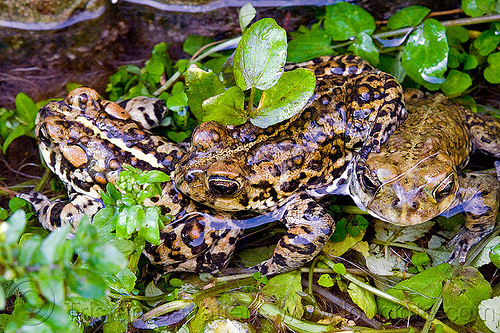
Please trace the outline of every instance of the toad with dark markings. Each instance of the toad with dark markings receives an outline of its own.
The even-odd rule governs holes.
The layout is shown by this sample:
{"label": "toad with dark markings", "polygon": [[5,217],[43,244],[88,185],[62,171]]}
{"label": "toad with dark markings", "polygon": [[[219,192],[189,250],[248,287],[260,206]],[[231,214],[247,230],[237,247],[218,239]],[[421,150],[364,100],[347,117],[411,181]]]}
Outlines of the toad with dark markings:
{"label": "toad with dark markings", "polygon": [[350,186],[351,194],[359,206],[364,208],[371,214],[383,220],[402,226],[408,226],[422,223],[442,214],[448,216],[461,212],[466,212],[466,222],[464,227],[452,242],[456,244],[449,261],[459,258],[460,263],[464,263],[469,249],[493,229],[499,205],[500,193],[500,185],[496,177],[485,173],[471,172],[463,172],[472,152],[477,151],[500,158],[500,122],[494,118],[474,113],[464,107],[451,103],[445,96],[438,94],[425,98],[418,90],[413,98],[407,98],[408,119],[400,126],[382,146],[380,152],[370,153],[363,168],[351,177]]}

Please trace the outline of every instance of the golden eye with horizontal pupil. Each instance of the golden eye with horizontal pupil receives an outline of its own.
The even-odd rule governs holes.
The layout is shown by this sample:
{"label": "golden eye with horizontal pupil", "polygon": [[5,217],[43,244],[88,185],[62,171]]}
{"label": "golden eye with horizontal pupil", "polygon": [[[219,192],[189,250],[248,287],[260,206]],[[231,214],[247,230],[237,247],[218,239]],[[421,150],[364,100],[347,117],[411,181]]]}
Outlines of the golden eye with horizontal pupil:
{"label": "golden eye with horizontal pupil", "polygon": [[455,186],[455,178],[454,174],[450,174],[435,188],[433,192],[433,196],[437,202],[439,202],[443,200],[447,197],[453,194],[454,194]]}
{"label": "golden eye with horizontal pupil", "polygon": [[210,188],[211,193],[217,197],[223,198],[228,197],[232,197],[236,195],[239,191],[241,187],[239,183],[232,179],[226,177],[216,176],[211,176],[208,180],[209,190]]}
{"label": "golden eye with horizontal pupil", "polygon": [[369,170],[365,168],[362,173],[361,180],[363,186],[370,195],[374,195],[375,193],[378,189],[380,185],[380,181],[375,177],[372,176],[370,171]]}

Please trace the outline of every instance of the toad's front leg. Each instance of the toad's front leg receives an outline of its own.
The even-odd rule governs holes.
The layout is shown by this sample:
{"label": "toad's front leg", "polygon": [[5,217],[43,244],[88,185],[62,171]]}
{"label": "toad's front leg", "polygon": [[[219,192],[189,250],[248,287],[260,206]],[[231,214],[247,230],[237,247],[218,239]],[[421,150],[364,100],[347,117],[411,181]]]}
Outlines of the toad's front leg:
{"label": "toad's front leg", "polygon": [[160,232],[160,242],[157,246],[147,243],[144,253],[154,264],[163,266],[163,272],[179,271],[198,272],[216,272],[226,266],[236,245],[243,232],[243,228],[239,225],[226,214],[210,214],[198,212],[192,212],[182,217],[178,216]]}
{"label": "toad's front leg", "polygon": [[452,262],[458,255],[459,261],[462,265],[465,262],[467,253],[471,247],[481,240],[485,236],[491,232],[495,225],[495,220],[499,209],[500,191],[500,184],[496,177],[487,174],[473,173],[468,173],[460,175],[456,206],[449,210],[450,214],[446,213],[442,215],[451,215],[455,212],[462,211],[466,213],[466,221],[465,225],[456,237],[449,243],[456,245],[447,262]]}
{"label": "toad's front leg", "polygon": [[287,203],[287,209],[284,214],[283,218],[288,230],[278,243],[271,258],[254,267],[259,270],[262,274],[271,274],[291,270],[300,267],[314,258],[322,249],[327,241],[335,230],[335,223],[332,217],[315,200],[303,192]]}

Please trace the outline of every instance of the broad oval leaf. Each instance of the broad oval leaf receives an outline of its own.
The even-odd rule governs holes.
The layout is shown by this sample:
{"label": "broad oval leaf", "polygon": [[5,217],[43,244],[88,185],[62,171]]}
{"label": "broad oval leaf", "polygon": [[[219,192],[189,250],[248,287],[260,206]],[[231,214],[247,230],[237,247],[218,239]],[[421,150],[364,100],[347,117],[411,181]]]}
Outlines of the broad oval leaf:
{"label": "broad oval leaf", "polygon": [[477,310],[479,305],[482,301],[491,297],[492,289],[489,283],[475,267],[468,266],[458,268],[454,273],[452,279],[447,282],[443,289],[443,308],[449,319],[457,325],[463,325],[474,320],[477,315]]}
{"label": "broad oval leaf", "polygon": [[[424,310],[428,309],[434,304],[435,300],[440,294],[443,287],[442,282],[450,278],[452,270],[450,265],[446,263],[430,268],[412,277],[397,284],[387,291],[387,293],[400,299],[408,299]],[[377,302],[379,310],[384,317],[389,318],[406,318],[409,314],[408,309],[380,297]]]}
{"label": "broad oval leaf", "polygon": [[259,105],[255,111],[255,116],[250,119],[253,124],[259,127],[264,128],[273,125],[289,118],[301,111],[313,94],[316,83],[315,74],[307,69],[299,68],[289,72],[284,73],[276,85],[269,89],[263,92]]}
{"label": "broad oval leaf", "polygon": [[410,6],[398,11],[390,17],[387,23],[387,27],[391,30],[395,30],[400,28],[416,26],[421,23],[424,18],[429,14],[431,10],[429,8],[421,6]]}
{"label": "broad oval leaf", "polygon": [[234,62],[234,75],[237,86],[244,90],[254,87],[262,90],[266,90],[276,84],[283,72],[286,59],[287,38],[285,30],[279,26],[274,19],[266,18],[258,21],[249,27],[243,36],[235,51]]}
{"label": "broad oval leaf", "polygon": [[244,32],[249,23],[252,21],[256,14],[256,9],[252,6],[251,2],[249,2],[244,5],[241,8],[239,12],[239,22],[241,30]]}
{"label": "broad oval leaf", "polygon": [[373,41],[372,37],[366,33],[362,31],[356,38],[353,44],[349,46],[348,50],[368,61],[371,65],[376,66],[379,62],[379,51]]}
{"label": "broad oval leaf", "polygon": [[452,97],[457,96],[461,94],[472,85],[472,80],[469,74],[453,69],[448,73],[448,74],[445,82],[441,85],[441,89],[447,96]]}
{"label": "broad oval leaf", "polygon": [[317,29],[315,30],[311,30],[305,33],[297,35],[288,44],[287,61],[295,63],[309,60],[320,56],[332,54],[331,43],[331,37],[322,29]]}
{"label": "broad oval leaf", "polygon": [[348,287],[348,293],[355,304],[359,306],[365,313],[368,318],[373,318],[377,312],[377,305],[374,294],[369,291],[360,287],[354,283],[350,283]]}
{"label": "broad oval leaf", "polygon": [[338,41],[347,40],[363,32],[364,32],[370,35],[374,32],[376,27],[374,18],[364,9],[356,5],[350,4],[346,2],[342,2],[327,6],[326,7],[326,14],[324,24],[326,30],[334,40]]}
{"label": "broad oval leaf", "polygon": [[456,46],[466,42],[470,39],[470,35],[469,30],[465,28],[462,26],[447,26],[446,28],[448,43],[451,46]]}
{"label": "broad oval leaf", "polygon": [[185,77],[187,89],[186,92],[188,99],[188,104],[191,111],[199,122],[201,122],[203,118],[203,113],[202,104],[206,99],[224,92],[224,86],[217,76],[211,71],[207,72],[192,64],[186,72]]}
{"label": "broad oval leaf", "polygon": [[27,221],[25,211],[20,209],[16,211],[11,215],[7,221],[1,224],[5,223],[6,229],[3,224],[1,233],[3,233],[5,237],[3,241],[9,245],[14,244],[18,242],[25,229],[26,223]]}
{"label": "broad oval leaf", "polygon": [[15,101],[15,105],[17,110],[17,114],[22,121],[28,126],[33,127],[36,116],[38,112],[38,109],[35,105],[32,99],[25,94],[26,93],[21,92],[16,95]]}
{"label": "broad oval leaf", "polygon": [[442,78],[447,68],[448,55],[449,49],[446,36],[446,31],[443,25],[438,21],[434,19],[426,19],[410,36],[402,56],[402,64],[407,74],[411,76],[416,82],[422,84],[429,89],[436,90],[439,84],[445,81]]}
{"label": "broad oval leaf", "polygon": [[230,88],[221,94],[211,97],[204,101],[202,105],[203,109],[203,121],[215,121],[225,125],[236,125],[243,124],[247,119],[244,108],[244,93],[240,88],[235,86]]}
{"label": "broad oval leaf", "polygon": [[462,4],[461,6],[466,15],[474,17],[482,16],[482,15],[494,13],[495,11],[495,0],[462,0]]}
{"label": "broad oval leaf", "polygon": [[489,66],[485,69],[483,74],[486,80],[491,83],[495,84],[499,84],[500,82],[500,53],[494,53],[489,55],[487,61],[488,59]]}
{"label": "broad oval leaf", "polygon": [[489,30],[482,32],[480,36],[474,40],[474,45],[478,50],[480,55],[482,56],[486,56],[495,50],[498,45],[500,42],[500,36],[496,31],[490,30]]}

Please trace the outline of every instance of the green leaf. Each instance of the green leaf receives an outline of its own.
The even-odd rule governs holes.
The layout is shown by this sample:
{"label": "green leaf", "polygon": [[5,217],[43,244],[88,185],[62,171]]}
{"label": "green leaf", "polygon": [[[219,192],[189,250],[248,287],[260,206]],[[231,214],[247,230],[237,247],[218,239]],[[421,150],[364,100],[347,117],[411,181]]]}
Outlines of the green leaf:
{"label": "green leaf", "polygon": [[4,221],[8,218],[9,214],[8,210],[4,208],[0,207],[0,221]]}
{"label": "green leaf", "polygon": [[368,61],[368,62],[374,66],[378,65],[379,61],[379,51],[370,35],[364,32],[361,32],[354,41],[354,43],[349,46],[348,50]]}
{"label": "green leaf", "polygon": [[105,207],[100,209],[93,218],[93,223],[96,229],[100,230],[100,234],[107,234],[112,232],[116,227],[118,221],[119,215],[117,208],[113,207]]}
{"label": "green leaf", "polygon": [[103,299],[105,296],[107,288],[107,285],[103,278],[97,274],[87,269],[81,268],[77,268],[79,269],[68,271],[65,279],[67,283],[69,288],[80,296],[85,298],[96,299]]}
{"label": "green leaf", "polygon": [[26,135],[31,133],[32,126],[25,125],[19,124],[21,125],[16,126],[8,135],[5,139],[2,150],[3,150],[4,155],[6,152],[8,147],[12,141],[21,136]]}
{"label": "green leaf", "polygon": [[134,289],[137,278],[129,269],[130,268],[124,267],[126,268],[121,269],[116,275],[123,287],[129,292],[130,292]]}
{"label": "green leaf", "polygon": [[[2,229],[1,233],[5,234],[4,242],[9,245],[16,244],[19,240],[21,236],[24,231],[26,224],[26,215],[24,210],[16,210],[7,220],[7,221],[2,223]],[[4,226],[8,227],[4,229]]]}
{"label": "green leaf", "polygon": [[412,27],[416,26],[422,22],[423,20],[431,11],[430,9],[422,6],[409,6],[398,11],[390,17],[387,23],[387,27],[391,30],[395,30],[406,27]]}
{"label": "green leaf", "polygon": [[284,309],[286,313],[298,318],[302,317],[303,313],[303,308],[301,302],[301,297],[296,293],[302,291],[300,271],[293,271],[281,274],[270,279],[268,283],[263,287],[262,292],[265,295],[272,297],[276,299],[276,303],[279,308]]}
{"label": "green leaf", "polygon": [[203,121],[216,121],[225,125],[239,125],[244,123],[247,119],[244,108],[244,93],[238,86],[234,86],[220,94],[209,98],[204,101],[202,105],[203,111]]}
{"label": "green leaf", "polygon": [[334,272],[338,273],[336,274],[345,275],[347,272],[345,266],[341,263],[335,263],[332,268]]}
{"label": "green leaf", "polygon": [[219,95],[224,92],[224,87],[222,83],[216,75],[212,71],[206,72],[193,65],[190,66],[185,75],[186,84],[187,88],[186,93],[188,97],[188,104],[192,113],[193,113],[197,120],[201,122],[203,118],[203,112],[202,105],[205,100],[213,96]]}
{"label": "green leaf", "polygon": [[494,51],[500,42],[500,34],[497,34],[496,31],[491,30],[487,30],[487,31],[482,32],[480,36],[476,38],[474,42],[474,46],[478,49],[480,55],[485,56],[489,54]]}
{"label": "green leaf", "polygon": [[241,30],[244,34],[246,28],[251,21],[252,21],[256,14],[256,9],[252,6],[251,2],[248,2],[240,8],[239,15],[239,22]]}
{"label": "green leaf", "polygon": [[[431,307],[436,299],[440,294],[443,287],[442,282],[451,277],[451,265],[446,263],[432,267],[412,277],[397,284],[386,292],[391,295],[403,300],[408,299],[418,305],[421,309],[425,310]],[[377,300],[379,310],[384,317],[389,318],[405,318],[409,315],[409,311],[404,307],[398,305],[387,300],[380,298]]]}
{"label": "green leaf", "polygon": [[423,84],[426,88],[435,90],[439,86],[436,86],[444,81],[442,77],[447,68],[447,64],[449,48],[447,42],[445,29],[441,23],[434,19],[427,19],[409,36],[407,44],[402,56],[402,64],[408,75],[418,83]]}
{"label": "green leaf", "polygon": [[493,332],[497,333],[500,332],[500,296],[495,297],[490,299],[484,300],[479,304],[478,311],[480,317],[484,322],[487,327]]}
{"label": "green leaf", "polygon": [[370,292],[364,289],[353,283],[350,283],[347,290],[350,296],[354,303],[360,307],[365,313],[368,318],[373,318],[377,312],[377,304],[374,295]]}
{"label": "green leaf", "polygon": [[369,35],[370,35],[374,32],[376,27],[374,18],[364,9],[356,5],[350,4],[346,2],[340,2],[332,5],[326,6],[326,14],[324,24],[325,29],[335,41],[340,41],[347,40],[364,32]]}
{"label": "green leaf", "polygon": [[422,265],[426,265],[429,263],[430,259],[426,252],[417,252],[415,253],[414,253],[411,259],[412,263],[416,266]]}
{"label": "green leaf", "polygon": [[88,261],[90,265],[95,271],[114,275],[115,274],[127,265],[127,261],[124,255],[114,245],[107,243],[105,244],[101,244],[92,247],[92,255]]}
{"label": "green leaf", "polygon": [[459,267],[454,273],[452,279],[445,284],[443,291],[443,308],[449,319],[457,325],[463,325],[474,320],[477,314],[477,309],[481,301],[491,297],[492,289],[490,284],[484,278],[474,266]]}
{"label": "green leaf", "polygon": [[176,112],[183,111],[186,106],[187,108],[188,104],[188,97],[186,93],[184,92],[179,92],[181,93],[173,94],[167,101],[167,105],[168,109]]}
{"label": "green leaf", "polygon": [[348,220],[345,218],[340,219],[336,224],[335,230],[330,239],[334,242],[340,242],[344,240],[346,238],[347,234],[347,228]]}
{"label": "green leaf", "polygon": [[446,32],[448,43],[451,46],[457,46],[468,41],[470,37],[470,35],[469,30],[465,28],[462,26],[447,26],[446,28]]}
{"label": "green leaf", "polygon": [[268,89],[276,84],[283,72],[286,59],[287,38],[285,30],[278,25],[274,19],[266,18],[258,21],[250,26],[243,36],[238,45],[235,52],[233,69],[237,86],[244,90],[254,87],[263,90]]}
{"label": "green leaf", "polygon": [[297,63],[309,60],[320,56],[332,54],[331,43],[331,38],[324,29],[320,29],[312,30],[312,29],[304,34],[296,35],[295,38],[288,43],[287,58],[287,62]]}
{"label": "green leaf", "polygon": [[63,306],[65,299],[65,291],[66,291],[63,272],[61,269],[51,269],[47,266],[42,266],[40,270],[36,276],[38,287],[42,295],[48,300],[52,303],[59,306]]}
{"label": "green leaf", "polygon": [[493,248],[489,254],[490,259],[493,264],[498,268],[500,268],[500,243]]}
{"label": "green leaf", "polygon": [[105,299],[98,300],[72,296],[72,297],[68,299],[70,304],[71,309],[88,316],[93,317],[100,317],[104,316],[108,314],[112,311],[114,307],[114,303],[104,298]]}
{"label": "green leaf", "polygon": [[472,80],[469,74],[453,69],[448,73],[445,82],[441,85],[441,89],[446,95],[450,97],[454,97],[458,96],[466,91],[472,84]]}
{"label": "green leaf", "polygon": [[183,44],[183,48],[184,52],[185,52],[192,56],[193,55],[202,47],[207,44],[211,43],[213,41],[212,38],[205,36],[193,35],[189,35],[186,39]]}
{"label": "green leaf", "polygon": [[455,48],[451,48],[449,52],[448,59],[448,67],[451,68],[458,68],[460,65],[460,60],[461,56],[460,52],[456,49]]}
{"label": "green leaf", "polygon": [[160,209],[157,205],[153,207],[149,207],[145,208],[145,216],[142,222],[139,226],[138,236],[143,238],[150,243],[154,245],[159,245],[159,229]]}
{"label": "green leaf", "polygon": [[235,307],[231,309],[230,314],[235,317],[243,319],[247,319],[250,317],[250,313],[249,309],[245,306],[241,305],[237,306],[235,306]]}
{"label": "green leaf", "polygon": [[496,0],[462,0],[462,8],[466,15],[474,17],[483,16],[481,15],[496,13],[495,6]]}
{"label": "green leaf", "polygon": [[145,216],[145,213],[141,206],[135,205],[130,207],[124,207],[119,216],[116,227],[116,231],[117,237],[122,238],[128,239],[134,231],[136,231],[137,227],[142,224]]}
{"label": "green leaf", "polygon": [[38,110],[34,103],[32,99],[25,94],[26,93],[21,92],[16,95],[15,104],[16,108],[16,112],[19,117],[25,124],[32,128],[34,125],[34,121],[38,112]]}
{"label": "green leaf", "polygon": [[465,60],[463,69],[466,70],[470,70],[476,68],[478,65],[478,60],[476,56],[474,55],[467,54],[467,56]]}
{"label": "green leaf", "polygon": [[263,92],[260,102],[255,112],[255,117],[249,120],[255,125],[264,128],[273,125],[289,118],[301,111],[313,94],[316,83],[315,75],[310,70],[299,68],[289,72],[284,73],[276,85]]}
{"label": "green leaf", "polygon": [[330,274],[321,274],[318,280],[318,284],[323,287],[328,288],[332,287],[335,285],[335,281],[331,276]]}
{"label": "green leaf", "polygon": [[41,245],[40,251],[43,256],[48,264],[54,263],[62,258],[66,249],[69,244],[66,238],[70,228],[70,224],[64,224],[61,228],[51,232],[44,240]]}
{"label": "green leaf", "polygon": [[155,183],[155,182],[160,183],[170,181],[170,177],[168,175],[161,171],[156,170],[153,170],[142,173],[137,180],[137,184]]}
{"label": "green leaf", "polygon": [[495,84],[499,84],[500,82],[500,53],[498,52],[489,55],[487,60],[489,64],[489,66],[485,69],[483,74],[486,80],[491,83]]}
{"label": "green leaf", "polygon": [[22,238],[21,242],[22,246],[19,255],[19,262],[20,266],[24,267],[31,266],[32,260],[39,251],[40,245],[41,247],[42,240],[41,236],[37,235],[33,235],[32,237],[26,238],[30,234],[25,233]]}

